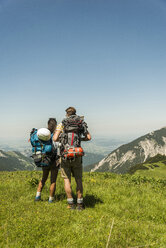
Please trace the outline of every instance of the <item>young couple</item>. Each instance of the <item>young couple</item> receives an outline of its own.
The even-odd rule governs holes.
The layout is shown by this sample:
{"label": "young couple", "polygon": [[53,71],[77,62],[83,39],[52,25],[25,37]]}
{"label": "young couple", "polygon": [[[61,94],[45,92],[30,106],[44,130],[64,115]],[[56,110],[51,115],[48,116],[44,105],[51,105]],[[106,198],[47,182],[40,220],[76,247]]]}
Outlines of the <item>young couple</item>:
{"label": "young couple", "polygon": [[[59,142],[66,145],[66,149],[68,145],[79,147],[82,141],[87,141],[91,140],[91,136],[87,129],[87,125],[80,117],[76,115],[76,110],[73,106],[66,109],[66,118],[57,126],[56,119],[50,118],[48,122],[48,128],[53,135],[53,142]],[[75,207],[79,210],[84,210],[83,197],[82,172],[82,158],[81,156],[70,158],[66,153],[65,157],[63,152],[63,156],[61,156],[60,160],[61,176],[64,178],[64,186],[67,197],[68,209],[75,209]],[[43,169],[43,175],[41,180],[38,186],[35,201],[41,200],[41,192],[50,172],[51,172],[51,178],[50,193],[49,202],[52,203],[54,199],[54,197],[56,186],[56,181],[58,173],[58,169],[57,164],[59,160],[51,162],[53,163],[48,167]],[[71,173],[75,179],[77,187],[76,189],[77,193],[77,206],[75,206],[73,199],[72,195],[71,182]],[[79,130],[78,128],[79,125]],[[64,153],[64,148],[63,151]]]}

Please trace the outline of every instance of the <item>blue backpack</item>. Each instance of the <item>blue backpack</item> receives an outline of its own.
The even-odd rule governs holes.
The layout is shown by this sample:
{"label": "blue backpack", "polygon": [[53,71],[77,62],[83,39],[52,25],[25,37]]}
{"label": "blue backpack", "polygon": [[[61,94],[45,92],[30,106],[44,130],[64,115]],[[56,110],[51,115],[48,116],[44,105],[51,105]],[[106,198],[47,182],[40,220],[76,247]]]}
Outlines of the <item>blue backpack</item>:
{"label": "blue backpack", "polygon": [[35,163],[37,167],[46,167],[50,166],[53,161],[55,160],[56,156],[56,151],[54,147],[52,142],[52,138],[53,134],[51,135],[51,139],[47,141],[43,141],[38,138],[37,133],[37,129],[35,128],[33,128],[30,134],[30,140],[32,147],[32,156],[30,156],[34,159],[34,163]]}

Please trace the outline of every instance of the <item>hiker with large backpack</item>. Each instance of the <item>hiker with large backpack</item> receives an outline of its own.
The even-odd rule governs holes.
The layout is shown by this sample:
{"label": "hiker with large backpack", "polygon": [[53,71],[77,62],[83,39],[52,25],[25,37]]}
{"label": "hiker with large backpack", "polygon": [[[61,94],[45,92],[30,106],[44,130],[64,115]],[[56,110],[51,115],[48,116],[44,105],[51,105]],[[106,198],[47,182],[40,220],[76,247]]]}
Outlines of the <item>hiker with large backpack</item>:
{"label": "hiker with large backpack", "polygon": [[55,191],[56,187],[56,181],[58,173],[57,154],[57,149],[54,145],[52,140],[53,134],[56,130],[57,122],[55,118],[50,118],[48,121],[48,128],[42,128],[38,130],[36,129],[32,129],[30,136],[30,140],[31,142],[33,155],[32,156],[37,167],[41,167],[43,172],[41,181],[39,182],[35,199],[35,201],[40,201],[41,199],[41,193],[50,172],[50,182],[51,182],[50,186],[50,190],[49,203],[52,203],[54,200]]}
{"label": "hiker with large backpack", "polygon": [[77,190],[77,210],[84,210],[83,196],[82,173],[82,157],[84,154],[83,150],[81,146],[81,141],[86,141],[91,140],[91,136],[87,129],[87,125],[83,118],[77,115],[76,114],[76,110],[73,106],[66,109],[66,118],[57,126],[56,131],[53,137],[54,142],[59,141],[61,146],[59,147],[61,156],[61,174],[64,179],[64,183],[65,191],[67,196],[68,208],[71,209],[75,209],[75,205],[73,199],[71,185],[71,173],[74,177],[76,182],[77,187],[76,192]]}

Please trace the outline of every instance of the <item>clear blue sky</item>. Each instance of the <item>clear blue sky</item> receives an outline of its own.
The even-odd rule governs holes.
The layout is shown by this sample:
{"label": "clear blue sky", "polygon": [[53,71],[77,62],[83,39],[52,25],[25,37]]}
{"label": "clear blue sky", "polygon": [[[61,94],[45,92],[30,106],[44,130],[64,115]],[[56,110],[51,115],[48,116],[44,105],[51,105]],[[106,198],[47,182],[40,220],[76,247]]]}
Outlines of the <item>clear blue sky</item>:
{"label": "clear blue sky", "polygon": [[29,0],[0,0],[0,125],[0,137],[25,137],[32,127],[41,127],[46,125],[48,117],[56,117],[59,123],[64,116],[66,107],[76,106],[78,114],[85,116],[90,130],[93,135],[114,136],[143,134],[166,125],[166,1],[161,0]]}

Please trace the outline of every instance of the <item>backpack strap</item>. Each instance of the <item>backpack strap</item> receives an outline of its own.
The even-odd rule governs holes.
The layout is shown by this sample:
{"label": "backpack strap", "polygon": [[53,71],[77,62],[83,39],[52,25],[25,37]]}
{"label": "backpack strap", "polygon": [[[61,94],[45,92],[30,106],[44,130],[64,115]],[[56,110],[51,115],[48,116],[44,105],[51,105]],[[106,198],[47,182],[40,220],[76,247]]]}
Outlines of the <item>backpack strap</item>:
{"label": "backpack strap", "polygon": [[71,142],[71,146],[73,146],[74,136],[74,132],[72,132],[72,137]]}

